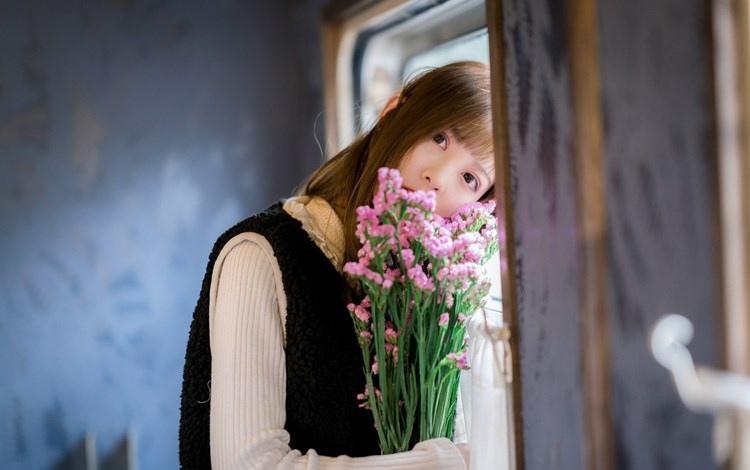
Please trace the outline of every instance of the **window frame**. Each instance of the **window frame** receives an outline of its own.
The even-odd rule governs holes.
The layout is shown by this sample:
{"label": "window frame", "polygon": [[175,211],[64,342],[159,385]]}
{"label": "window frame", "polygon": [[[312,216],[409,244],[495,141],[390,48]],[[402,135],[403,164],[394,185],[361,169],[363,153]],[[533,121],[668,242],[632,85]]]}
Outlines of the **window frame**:
{"label": "window frame", "polygon": [[[322,34],[324,95],[326,133],[325,158],[331,158],[354,138],[353,113],[354,105],[352,57],[357,46],[357,33],[393,19],[393,15],[404,14],[413,0],[335,0],[323,10]],[[516,271],[515,264],[507,260],[514,258],[513,216],[510,193],[510,166],[507,136],[504,126],[495,123],[493,130],[495,138],[496,183],[505,189],[496,192],[497,216],[501,223],[500,230],[507,234],[500,242],[500,274],[502,294],[501,307],[504,323],[509,329],[509,338],[502,339],[506,343],[505,363],[508,385],[506,402],[508,422],[508,470],[523,469],[524,463],[523,422],[521,412],[521,373],[518,353],[518,325]],[[489,62],[491,70],[493,121],[497,123],[506,122],[505,72],[503,63],[505,54],[502,27],[503,21],[501,0],[432,0],[433,6],[471,2],[481,9],[485,19],[481,26],[488,29]],[[477,30],[476,24],[465,28],[455,28],[451,37],[441,36],[429,48]],[[415,55],[420,50],[412,50]]]}
{"label": "window frame", "polygon": [[[363,86],[360,73],[377,65],[386,67],[399,81],[404,67],[410,57],[486,27],[484,0],[386,0],[381,2],[348,2],[347,6],[335,1],[324,13],[323,36],[323,55],[325,84],[326,139],[325,154],[328,159],[352,141],[361,129],[371,123],[362,123],[358,110],[361,103]],[[384,63],[382,58],[388,58],[389,63]]]}

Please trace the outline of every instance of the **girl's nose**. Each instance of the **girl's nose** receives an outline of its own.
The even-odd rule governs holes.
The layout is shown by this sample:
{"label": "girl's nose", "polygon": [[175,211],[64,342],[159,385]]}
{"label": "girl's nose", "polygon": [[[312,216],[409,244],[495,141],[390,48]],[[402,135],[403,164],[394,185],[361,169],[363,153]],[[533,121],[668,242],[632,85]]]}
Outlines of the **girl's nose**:
{"label": "girl's nose", "polygon": [[439,192],[443,185],[442,176],[442,172],[438,169],[428,169],[423,172],[423,177],[426,184],[429,190],[433,190]]}

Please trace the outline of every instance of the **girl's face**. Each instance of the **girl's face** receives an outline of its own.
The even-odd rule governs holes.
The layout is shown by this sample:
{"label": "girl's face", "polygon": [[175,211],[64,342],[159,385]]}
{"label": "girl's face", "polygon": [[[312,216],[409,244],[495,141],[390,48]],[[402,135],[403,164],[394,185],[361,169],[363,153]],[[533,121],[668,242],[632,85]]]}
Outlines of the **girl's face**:
{"label": "girl's face", "polygon": [[444,217],[450,217],[461,205],[477,201],[494,184],[494,166],[492,162],[482,163],[457,141],[449,131],[443,131],[416,145],[405,154],[398,167],[403,179],[404,189],[430,191],[436,191],[436,213]]}

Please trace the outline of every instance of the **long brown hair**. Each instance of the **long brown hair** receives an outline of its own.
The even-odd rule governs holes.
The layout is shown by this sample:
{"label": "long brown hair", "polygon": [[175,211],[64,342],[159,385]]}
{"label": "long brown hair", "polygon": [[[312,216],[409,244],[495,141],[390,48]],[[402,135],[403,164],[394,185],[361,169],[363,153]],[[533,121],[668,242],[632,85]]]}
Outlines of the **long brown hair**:
{"label": "long brown hair", "polygon": [[[313,172],[298,194],[321,197],[329,202],[343,223],[345,244],[344,261],[355,260],[360,246],[355,234],[357,206],[370,204],[377,184],[377,170],[381,167],[397,168],[405,154],[414,146],[439,132],[450,130],[460,143],[481,161],[494,159],[493,152],[489,67],[481,62],[461,61],[426,70],[410,79],[403,87],[395,107],[380,117],[372,129],[359,136],[349,145]],[[480,199],[494,199],[494,184]]]}

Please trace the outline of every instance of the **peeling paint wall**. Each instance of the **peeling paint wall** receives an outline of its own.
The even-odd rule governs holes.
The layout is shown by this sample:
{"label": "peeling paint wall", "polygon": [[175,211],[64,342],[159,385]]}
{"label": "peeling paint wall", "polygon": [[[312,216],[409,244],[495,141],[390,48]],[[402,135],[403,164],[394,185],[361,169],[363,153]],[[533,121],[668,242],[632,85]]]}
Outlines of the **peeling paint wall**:
{"label": "peeling paint wall", "polygon": [[98,455],[106,455],[131,426],[137,432],[140,468],[176,468],[180,384],[188,328],[212,242],[229,225],[287,195],[322,158],[313,134],[323,135],[322,106],[316,8],[320,2],[151,1],[75,2],[15,1],[0,1],[0,330],[0,461],[11,468],[49,468],[80,441],[86,431],[96,434]]}

